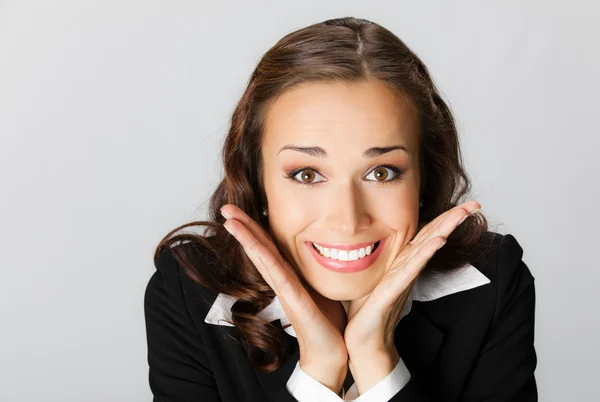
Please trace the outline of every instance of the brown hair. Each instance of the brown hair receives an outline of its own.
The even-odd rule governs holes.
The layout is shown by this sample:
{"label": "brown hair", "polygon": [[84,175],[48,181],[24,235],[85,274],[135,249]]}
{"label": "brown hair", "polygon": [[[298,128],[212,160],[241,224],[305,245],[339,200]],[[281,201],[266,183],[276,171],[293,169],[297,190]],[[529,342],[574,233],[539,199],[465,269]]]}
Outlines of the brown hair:
{"label": "brown hair", "polygon": [[[282,327],[278,321],[270,323],[255,316],[267,306],[275,295],[237,241],[222,226],[225,220],[220,213],[220,207],[229,203],[238,206],[270,234],[268,221],[261,213],[266,197],[261,181],[262,171],[261,145],[263,124],[268,106],[287,89],[301,83],[328,80],[356,81],[368,79],[378,79],[408,101],[418,117],[419,130],[422,208],[418,219],[425,223],[464,201],[471,188],[471,183],[463,167],[457,130],[451,110],[441,97],[425,65],[398,37],[378,24],[362,19],[346,17],[314,24],[286,35],[265,53],[253,72],[245,90],[234,111],[222,153],[225,176],[210,199],[209,221],[196,221],[180,226],[169,233],[160,241],[154,257],[156,262],[160,252],[179,242],[190,243],[192,247],[172,247],[172,253],[186,274],[199,285],[240,298],[232,308],[233,323],[246,343],[264,353],[262,360],[249,353],[249,360],[256,369],[266,372],[275,371],[288,355]],[[479,213],[470,217],[450,235],[445,246],[428,262],[426,270],[451,270],[477,259],[485,248],[481,242],[488,225],[484,216]],[[172,234],[187,227],[197,225],[207,226],[204,235],[190,233]],[[219,263],[206,263],[209,254]]]}

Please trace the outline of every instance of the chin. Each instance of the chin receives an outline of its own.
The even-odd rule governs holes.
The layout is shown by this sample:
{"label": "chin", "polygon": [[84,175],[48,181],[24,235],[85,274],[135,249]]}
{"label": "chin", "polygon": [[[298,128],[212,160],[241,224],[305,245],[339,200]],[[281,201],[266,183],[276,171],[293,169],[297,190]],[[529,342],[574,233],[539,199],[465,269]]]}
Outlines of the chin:
{"label": "chin", "polygon": [[340,281],[339,287],[329,286],[324,289],[320,289],[319,287],[313,287],[313,289],[323,296],[331,300],[340,301],[350,301],[354,300],[359,299],[369,294],[373,289],[362,286],[352,289],[349,283]]}

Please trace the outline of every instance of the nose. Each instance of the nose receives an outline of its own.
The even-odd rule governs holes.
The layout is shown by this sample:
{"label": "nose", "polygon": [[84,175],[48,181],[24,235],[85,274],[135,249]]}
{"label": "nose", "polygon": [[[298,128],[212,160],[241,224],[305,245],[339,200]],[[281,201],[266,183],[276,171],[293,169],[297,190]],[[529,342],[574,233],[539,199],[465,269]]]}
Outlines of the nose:
{"label": "nose", "polygon": [[332,186],[331,192],[328,196],[326,211],[325,225],[329,230],[333,238],[338,238],[338,240],[349,239],[361,231],[369,227],[371,223],[371,218],[369,214],[367,200],[361,193],[361,191],[354,182],[350,181],[337,186]]}

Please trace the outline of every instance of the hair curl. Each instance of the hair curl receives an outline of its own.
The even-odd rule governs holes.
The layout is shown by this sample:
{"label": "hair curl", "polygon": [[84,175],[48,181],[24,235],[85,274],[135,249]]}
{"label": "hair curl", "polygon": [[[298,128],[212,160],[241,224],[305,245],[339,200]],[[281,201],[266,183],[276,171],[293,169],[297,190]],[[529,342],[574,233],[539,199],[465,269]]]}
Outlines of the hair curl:
{"label": "hair curl", "polygon": [[[424,63],[394,34],[376,23],[363,19],[346,17],[324,21],[287,34],[265,53],[253,72],[243,94],[236,105],[222,152],[225,175],[210,199],[209,221],[194,221],[172,230],[160,242],[154,255],[155,262],[162,250],[169,248],[187,276],[201,286],[239,298],[232,308],[233,323],[247,344],[265,353],[260,358],[249,352],[248,357],[253,367],[264,372],[274,371],[281,365],[288,353],[281,323],[261,320],[255,315],[271,302],[275,294],[259,273],[240,245],[222,226],[225,220],[220,213],[220,207],[229,203],[239,207],[271,235],[267,219],[261,213],[266,197],[262,184],[262,160],[261,147],[263,123],[268,106],[286,90],[300,83],[319,81],[336,81],[354,82],[367,79],[379,80],[408,101],[418,117],[422,200],[419,221],[427,222],[462,202],[471,189],[471,183],[463,167],[458,135],[451,109],[441,97]],[[434,255],[424,270],[448,271],[478,259],[490,243],[482,244],[489,224],[481,212],[471,216],[448,237],[447,244]],[[188,233],[174,234],[184,228],[198,225],[207,227],[203,235]],[[180,242],[191,243],[192,247],[171,247]],[[218,263],[206,263],[209,254]]]}

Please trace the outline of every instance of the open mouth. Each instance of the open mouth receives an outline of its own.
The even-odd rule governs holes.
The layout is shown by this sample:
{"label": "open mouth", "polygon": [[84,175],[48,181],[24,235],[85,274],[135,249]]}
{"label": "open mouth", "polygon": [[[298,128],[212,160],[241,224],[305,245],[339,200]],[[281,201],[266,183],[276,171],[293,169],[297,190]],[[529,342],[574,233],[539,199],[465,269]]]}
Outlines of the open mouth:
{"label": "open mouth", "polygon": [[352,250],[342,250],[333,248],[329,248],[313,243],[306,241],[307,246],[312,246],[312,250],[310,251],[316,260],[321,266],[337,273],[347,273],[358,272],[369,268],[377,261],[385,246],[386,238],[367,246]]}
{"label": "open mouth", "polygon": [[[381,241],[380,240],[376,242],[375,242],[371,251],[372,252],[374,252],[379,245]],[[313,248],[315,248],[315,250],[319,251],[319,249],[314,245],[316,244],[312,243]]]}
{"label": "open mouth", "polygon": [[[343,250],[343,252],[348,253],[353,252],[358,253],[358,258],[361,259],[375,252],[382,241],[380,239],[371,246],[354,250]],[[312,243],[312,246],[319,255],[329,257],[331,252],[333,255],[332,249],[325,250],[324,248],[318,246],[314,243]],[[335,255],[334,259],[338,259],[336,258],[340,250],[336,250],[334,255]]]}

